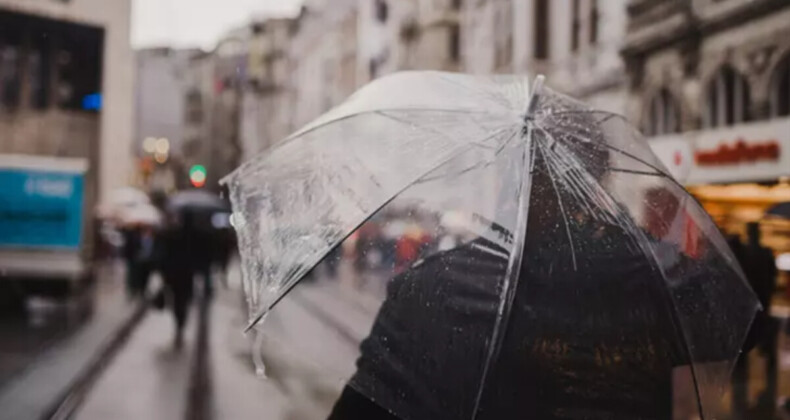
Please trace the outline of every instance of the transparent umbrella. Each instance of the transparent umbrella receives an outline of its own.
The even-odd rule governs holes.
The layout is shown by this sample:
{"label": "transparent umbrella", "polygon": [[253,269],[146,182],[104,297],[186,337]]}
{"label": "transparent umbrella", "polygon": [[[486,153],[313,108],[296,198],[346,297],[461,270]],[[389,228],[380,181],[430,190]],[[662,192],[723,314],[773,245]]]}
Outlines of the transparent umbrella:
{"label": "transparent umbrella", "polygon": [[410,269],[389,279],[388,293],[364,342],[349,388],[389,413],[403,419],[553,418],[660,418],[671,406],[671,393],[684,369],[699,417],[714,418],[717,400],[759,305],[718,230],[693,198],[671,177],[641,137],[621,116],[595,111],[536,82],[532,93],[527,79],[520,77],[485,78],[436,72],[406,72],[376,80],[336,108],[227,176],[242,260],[243,282],[250,312],[250,326],[257,324],[314,266],[360,226],[383,211],[439,221],[448,214],[467,223],[459,245],[450,251],[424,245]]}

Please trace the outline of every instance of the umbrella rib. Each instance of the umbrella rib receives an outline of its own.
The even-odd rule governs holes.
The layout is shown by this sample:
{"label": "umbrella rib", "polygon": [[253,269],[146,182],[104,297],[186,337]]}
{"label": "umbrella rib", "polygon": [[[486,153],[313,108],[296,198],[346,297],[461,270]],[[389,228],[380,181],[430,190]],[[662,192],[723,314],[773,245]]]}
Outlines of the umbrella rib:
{"label": "umbrella rib", "polygon": [[[413,181],[405,185],[388,199],[378,206],[367,216],[344,235],[335,245],[324,252],[314,263],[310,264],[311,269],[319,263],[334,249],[347,239],[357,230],[377,214],[381,209],[385,207],[397,198],[407,189],[413,185],[420,179],[429,173],[435,170],[456,157],[467,151],[472,145],[466,145],[460,149],[424,172]],[[305,278],[304,274],[285,288],[271,304],[251,321],[244,330],[245,333],[249,331],[285,297],[295,287]]]}
{"label": "umbrella rib", "polygon": [[327,126],[360,116],[370,114],[375,114],[383,112],[404,111],[428,112],[451,113],[477,115],[497,115],[497,114],[485,111],[465,110],[459,110],[432,108],[394,108],[390,109],[376,109],[357,112],[329,120],[303,131],[298,131],[282,139],[274,144],[270,147],[260,152],[251,159],[243,163],[232,172],[221,179],[219,184],[227,184],[234,175],[245,171],[249,168],[259,166],[265,163],[266,159],[257,159],[257,157],[269,154],[294,139],[299,138]]}
{"label": "umbrella rib", "polygon": [[[628,217],[622,218],[630,222],[622,226],[633,235],[638,238],[635,242],[650,259],[664,281],[664,285],[660,289],[665,291],[669,297],[671,309],[671,317],[673,329],[676,335],[682,343],[689,363],[697,401],[697,408],[701,419],[705,419],[705,417],[700,399],[700,389],[696,371],[691,353],[691,348],[680,324],[679,315],[677,309],[677,304],[671,292],[666,290],[666,274],[659,261],[658,257],[651,246],[649,246],[650,240],[642,229],[633,224],[633,220]],[[607,190],[598,185],[597,189],[611,200],[616,201]]]}
{"label": "umbrella rib", "polygon": [[476,91],[468,86],[453,80],[440,74],[438,78],[446,82],[462,88],[476,95],[484,96],[494,102],[498,105],[503,107],[504,109],[508,109],[508,104],[504,101],[502,97],[498,97],[491,92],[483,91],[485,90]]}
{"label": "umbrella rib", "polygon": [[[495,161],[491,161],[479,166],[475,166],[459,171],[452,175],[456,176],[465,174],[475,169],[482,167],[487,167],[493,164]],[[426,176],[420,178],[414,183],[423,183],[432,181],[447,176],[445,175],[437,175],[433,177],[427,177],[428,173]],[[485,141],[491,139],[507,131],[507,127],[499,130],[497,130],[494,134],[482,140]],[[512,134],[504,144],[504,145],[508,144],[518,134],[518,130],[515,130]],[[500,147],[495,153],[495,157],[500,154],[504,147]],[[480,147],[479,142],[475,142],[472,146]]]}
{"label": "umbrella rib", "polygon": [[[545,153],[542,147],[537,147],[546,162],[546,166],[549,171],[549,177],[552,183],[553,188],[558,201],[559,206],[569,243],[574,271],[577,271],[577,261],[573,239],[566,216],[564,207],[560,192],[554,179],[554,173],[552,166],[549,162],[548,157]],[[542,131],[546,130],[539,129]]]}
{"label": "umbrella rib", "polygon": [[628,173],[631,174],[651,176],[666,178],[667,176],[666,174],[646,171],[633,170],[629,169],[612,167],[609,167],[608,170],[614,172]]}
{"label": "umbrella rib", "polygon": [[[667,174],[663,170],[639,157],[616,147],[612,146],[605,142],[601,141],[594,142],[587,142],[597,147],[604,147],[615,152],[632,159],[652,169],[662,176],[670,180],[679,187],[683,188],[683,186],[676,181],[673,177]],[[581,113],[577,111],[578,112],[563,112],[566,113]],[[562,114],[559,112],[551,115]],[[617,116],[617,114],[612,114],[613,116]],[[621,171],[626,172],[626,169]]]}
{"label": "umbrella rib", "polygon": [[504,277],[504,282],[500,296],[500,305],[497,311],[498,316],[494,324],[490,343],[483,368],[472,414],[473,420],[477,419],[478,414],[482,400],[484,388],[488,382],[490,365],[501,350],[504,331],[508,320],[505,315],[512,307],[514,297],[519,278],[526,234],[529,204],[532,186],[531,181],[527,181],[527,174],[533,173],[535,157],[534,151],[535,145],[531,135],[528,131],[522,131],[527,143],[523,154],[524,162],[524,172],[519,190],[518,205],[519,210],[516,227],[516,235],[523,234],[520,241],[515,241]]}
{"label": "umbrella rib", "polygon": [[356,117],[368,114],[376,114],[384,112],[393,112],[404,111],[449,113],[468,114],[495,115],[497,114],[485,111],[443,109],[439,108],[385,108],[383,109],[374,109],[353,113],[329,120],[303,131],[299,131],[287,137],[273,146],[274,149],[284,142],[293,138],[301,137],[307,134],[329,125]]}
{"label": "umbrella rib", "polygon": [[[667,174],[663,170],[639,157],[616,147],[612,146],[605,142],[599,142],[588,142],[596,147],[603,147],[625,156],[630,158],[656,171],[656,176],[659,175],[668,179],[681,188],[685,189],[682,185],[677,182],[673,177]],[[619,171],[625,172],[630,171],[624,169]]]}

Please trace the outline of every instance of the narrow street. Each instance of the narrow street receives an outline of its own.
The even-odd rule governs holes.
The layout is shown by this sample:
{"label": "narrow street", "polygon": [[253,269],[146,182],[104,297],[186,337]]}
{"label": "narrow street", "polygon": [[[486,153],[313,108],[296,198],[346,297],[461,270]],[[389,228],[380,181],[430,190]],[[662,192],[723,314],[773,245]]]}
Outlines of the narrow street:
{"label": "narrow street", "polygon": [[[198,403],[207,410],[200,418],[309,420],[326,418],[347,379],[353,372],[360,342],[367,334],[375,316],[375,302],[359,294],[340,292],[349,286],[325,279],[303,284],[281,303],[260,328],[245,335],[246,315],[237,265],[229,273],[228,288],[218,284],[213,298],[207,308],[206,348],[200,349],[198,337],[200,327],[199,304],[192,307],[183,349],[173,348],[173,323],[170,313],[149,309],[122,349],[83,398],[74,418],[90,420],[107,419],[164,419],[195,418],[189,407]],[[208,388],[195,394],[196,379],[202,370],[208,375]],[[202,364],[196,360],[201,350],[208,356]],[[256,373],[256,357],[264,370]]]}
{"label": "narrow street", "polygon": [[64,300],[47,300],[28,309],[27,313],[3,316],[0,331],[0,357],[2,367],[0,379],[0,419],[48,418],[69,389],[76,388],[97,363],[97,355],[108,352],[109,346],[122,344],[124,330],[133,327],[141,308],[126,298],[123,286],[123,271],[120,265],[109,264],[98,267],[95,285],[73,299]]}

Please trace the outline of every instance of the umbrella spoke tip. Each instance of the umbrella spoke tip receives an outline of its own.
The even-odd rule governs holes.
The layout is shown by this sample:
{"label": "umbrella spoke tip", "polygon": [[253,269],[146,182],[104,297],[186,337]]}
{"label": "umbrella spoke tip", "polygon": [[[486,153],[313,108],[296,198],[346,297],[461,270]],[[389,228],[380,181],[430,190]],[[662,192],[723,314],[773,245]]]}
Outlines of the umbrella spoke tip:
{"label": "umbrella spoke tip", "polygon": [[528,118],[535,112],[537,105],[538,100],[542,91],[545,80],[545,76],[539,73],[536,77],[532,85],[531,93],[526,112],[526,117]]}

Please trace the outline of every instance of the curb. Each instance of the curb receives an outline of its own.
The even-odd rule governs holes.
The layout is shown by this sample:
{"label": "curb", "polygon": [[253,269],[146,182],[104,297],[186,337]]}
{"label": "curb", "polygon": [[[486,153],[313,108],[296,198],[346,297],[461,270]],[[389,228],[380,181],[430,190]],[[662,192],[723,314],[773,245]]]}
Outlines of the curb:
{"label": "curb", "polygon": [[80,371],[67,387],[44,412],[40,420],[63,420],[72,418],[97,380],[122,348],[146,313],[149,305],[148,301],[139,304],[122,324],[102,344],[91,359]]}

